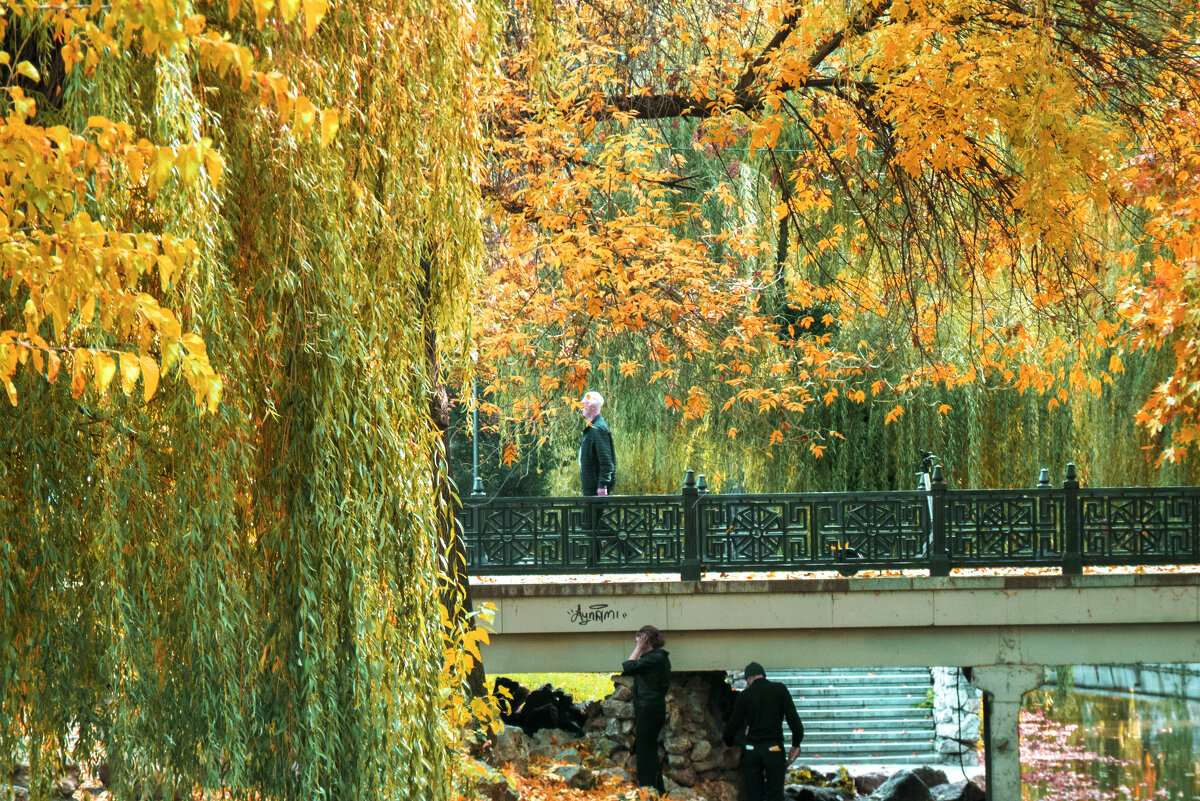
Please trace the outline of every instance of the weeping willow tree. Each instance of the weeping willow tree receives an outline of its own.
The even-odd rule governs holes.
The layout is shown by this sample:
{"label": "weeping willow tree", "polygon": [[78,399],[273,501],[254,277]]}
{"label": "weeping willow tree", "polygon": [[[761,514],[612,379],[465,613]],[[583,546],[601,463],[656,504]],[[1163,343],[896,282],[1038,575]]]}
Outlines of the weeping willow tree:
{"label": "weeping willow tree", "polygon": [[0,775],[28,758],[39,800],[64,761],[105,761],[118,799],[224,788],[239,798],[446,798],[448,726],[441,712],[443,633],[439,610],[448,508],[439,429],[430,412],[444,364],[457,358],[464,285],[479,258],[476,102],[495,8],[434,0],[228,3],[117,2],[76,6],[2,3],[7,92],[0,138],[0,226],[3,230],[0,375],[9,399],[0,417]]}

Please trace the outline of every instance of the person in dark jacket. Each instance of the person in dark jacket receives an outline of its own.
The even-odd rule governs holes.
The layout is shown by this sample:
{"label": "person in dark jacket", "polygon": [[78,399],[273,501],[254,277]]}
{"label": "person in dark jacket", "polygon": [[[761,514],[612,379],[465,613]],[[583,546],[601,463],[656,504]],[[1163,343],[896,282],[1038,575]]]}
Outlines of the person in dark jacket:
{"label": "person in dark jacket", "polygon": [[664,639],[655,626],[647,625],[639,629],[635,638],[636,644],[628,660],[623,663],[622,674],[634,676],[633,698],[636,769],[639,786],[656,788],[660,793],[665,791],[660,757],[658,753],[658,738],[666,720],[665,697],[669,686],[671,669],[668,652],[663,649]]}
{"label": "person in dark jacket", "polygon": [[[803,733],[803,727],[788,689],[782,684],[767,680],[762,665],[752,661],[745,669],[746,689],[738,694],[730,717],[723,731],[723,738],[727,748],[732,747],[736,738],[745,730],[745,743],[741,761],[744,778],[747,801],[783,801],[786,768],[799,754]],[[783,746],[782,721],[786,719],[792,734],[792,743],[785,762]]]}
{"label": "person in dark jacket", "polygon": [[585,422],[579,452],[579,461],[582,491],[585,496],[607,496],[615,487],[616,461],[611,432],[600,412],[604,404],[604,399],[598,392],[588,391],[581,400],[581,407]]}

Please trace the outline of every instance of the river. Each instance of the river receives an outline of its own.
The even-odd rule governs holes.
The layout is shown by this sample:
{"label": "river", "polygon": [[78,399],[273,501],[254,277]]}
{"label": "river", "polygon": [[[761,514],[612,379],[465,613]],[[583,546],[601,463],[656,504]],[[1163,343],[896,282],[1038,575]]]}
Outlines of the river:
{"label": "river", "polygon": [[1120,799],[1180,799],[1190,801],[1200,798],[1200,736],[1195,729],[1200,723],[1200,699],[1188,699],[1182,689],[1173,697],[1159,697],[1137,694],[1132,690],[1105,692],[1063,686],[1028,694],[1022,719],[1023,800],[1028,801],[1068,801]]}

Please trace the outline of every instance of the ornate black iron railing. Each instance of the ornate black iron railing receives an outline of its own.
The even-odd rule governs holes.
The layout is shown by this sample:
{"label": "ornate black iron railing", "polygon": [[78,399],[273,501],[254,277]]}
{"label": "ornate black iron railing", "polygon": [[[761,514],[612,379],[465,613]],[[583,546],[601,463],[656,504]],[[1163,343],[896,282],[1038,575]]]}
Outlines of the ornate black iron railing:
{"label": "ornate black iron railing", "polygon": [[937,466],[919,491],[781,494],[710,494],[690,470],[678,496],[613,496],[606,498],[470,498],[459,511],[469,572],[474,575],[615,572],[679,573],[684,580],[699,580],[706,571],[783,571],[836,570],[846,575],[869,569],[926,569],[932,575],[948,575],[951,569],[1012,566],[1058,567],[1066,574],[1080,574],[1084,565],[1200,564],[1200,487],[1081,489],[1070,464],[1061,487],[1051,487],[1044,469],[1036,488],[1001,490],[949,490]]}

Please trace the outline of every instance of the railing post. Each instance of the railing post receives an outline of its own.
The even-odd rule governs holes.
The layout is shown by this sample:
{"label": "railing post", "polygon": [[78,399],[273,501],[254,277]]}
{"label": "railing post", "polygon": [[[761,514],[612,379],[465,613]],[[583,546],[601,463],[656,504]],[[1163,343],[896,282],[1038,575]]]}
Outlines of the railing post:
{"label": "railing post", "polygon": [[683,527],[683,559],[681,564],[680,581],[699,581],[701,577],[701,568],[699,557],[700,522],[698,505],[699,491],[693,470],[687,469],[682,489]]}
{"label": "railing post", "polygon": [[932,505],[931,512],[932,544],[930,558],[930,576],[948,576],[950,572],[950,561],[946,543],[945,520],[945,501],[947,490],[947,485],[944,479],[942,464],[935,464],[932,471],[930,490]]}
{"label": "railing post", "polygon": [[1063,487],[1064,506],[1063,511],[1063,551],[1062,574],[1067,575],[1080,575],[1082,571],[1082,549],[1079,502],[1079,485],[1075,463],[1067,463]]}

